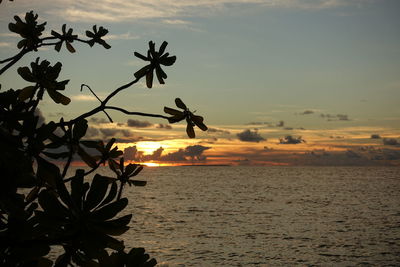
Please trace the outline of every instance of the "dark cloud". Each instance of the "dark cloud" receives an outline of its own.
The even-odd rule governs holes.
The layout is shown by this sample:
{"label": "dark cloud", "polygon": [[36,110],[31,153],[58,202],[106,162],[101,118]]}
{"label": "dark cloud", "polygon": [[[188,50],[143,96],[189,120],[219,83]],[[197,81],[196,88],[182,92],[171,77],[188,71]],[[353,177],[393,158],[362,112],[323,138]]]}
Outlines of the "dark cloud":
{"label": "dark cloud", "polygon": [[208,132],[211,133],[227,134],[230,134],[230,132],[226,130],[214,128],[208,128]]}
{"label": "dark cloud", "polygon": [[252,131],[248,129],[242,132],[237,134],[238,139],[245,142],[257,142],[264,141],[267,139],[263,138],[260,134],[258,134],[257,130]]}
{"label": "dark cloud", "polygon": [[258,126],[256,125],[270,124],[267,122],[250,122],[245,125],[251,125]]}
{"label": "dark cloud", "polygon": [[379,139],[382,137],[378,134],[372,134],[371,137],[371,139]]}
{"label": "dark cloud", "polygon": [[336,115],[338,119],[338,120],[345,121],[349,121],[350,119],[349,120],[348,115],[344,114],[338,114]]}
{"label": "dark cloud", "polygon": [[99,130],[97,128],[89,127],[88,128],[88,129],[86,133],[85,138],[91,138],[95,137],[99,135]]}
{"label": "dark cloud", "polygon": [[151,127],[153,124],[147,121],[143,121],[131,119],[129,119],[127,120],[127,124],[129,127],[142,128]]}
{"label": "dark cloud", "polygon": [[266,146],[264,146],[263,150],[266,151],[274,151],[274,149]]}
{"label": "dark cloud", "polygon": [[301,113],[298,114],[302,115],[307,115],[312,114],[315,112],[311,110],[306,110]]}
{"label": "dark cloud", "polygon": [[141,157],[141,161],[147,161],[156,160],[160,160],[162,153],[164,150],[165,149],[161,147],[160,146],[157,150],[153,151],[153,153],[149,155],[142,155]]}
{"label": "dark cloud", "polygon": [[284,127],[285,124],[284,121],[280,120],[282,121],[280,121],[275,125],[278,127]]}
{"label": "dark cloud", "polygon": [[156,128],[161,129],[165,129],[169,130],[172,129],[172,126],[168,124],[160,124],[162,123],[158,124],[157,123]]}
{"label": "dark cloud", "polygon": [[100,133],[106,138],[110,137],[114,137],[117,135],[121,135],[125,137],[130,137],[132,134],[130,130],[121,129],[111,128],[99,128]]}
{"label": "dark cloud", "polygon": [[293,127],[285,127],[284,130],[293,130]]}
{"label": "dark cloud", "polygon": [[124,149],[124,153],[123,156],[125,160],[139,161],[140,155],[139,151],[138,151],[136,146],[132,146]]}
{"label": "dark cloud", "polygon": [[179,149],[178,151],[169,153],[166,155],[162,157],[163,162],[164,161],[173,162],[180,162],[185,161],[187,160],[185,156],[185,150],[183,149]]}
{"label": "dark cloud", "polygon": [[89,119],[89,123],[90,122],[94,124],[100,124],[109,123],[109,121],[104,118],[92,117]]}
{"label": "dark cloud", "polygon": [[289,135],[282,138],[278,140],[280,140],[280,144],[298,144],[304,142],[306,141],[300,137],[302,136],[300,136],[297,138],[294,137],[290,135]]}
{"label": "dark cloud", "polygon": [[207,158],[203,155],[202,155],[204,151],[209,149],[212,147],[208,147],[200,145],[192,145],[194,146],[190,146],[186,147],[185,152],[186,156],[190,157],[193,160],[204,160]]}
{"label": "dark cloud", "polygon": [[400,145],[400,144],[396,139],[392,138],[384,138],[383,140],[383,144],[385,145],[389,145],[394,146]]}
{"label": "dark cloud", "polygon": [[343,114],[335,114],[337,115],[331,114],[321,114],[320,116],[323,118],[327,119],[329,121],[350,121],[349,117],[347,116],[349,115]]}
{"label": "dark cloud", "polygon": [[344,139],[344,136],[331,136],[328,138],[335,139]]}

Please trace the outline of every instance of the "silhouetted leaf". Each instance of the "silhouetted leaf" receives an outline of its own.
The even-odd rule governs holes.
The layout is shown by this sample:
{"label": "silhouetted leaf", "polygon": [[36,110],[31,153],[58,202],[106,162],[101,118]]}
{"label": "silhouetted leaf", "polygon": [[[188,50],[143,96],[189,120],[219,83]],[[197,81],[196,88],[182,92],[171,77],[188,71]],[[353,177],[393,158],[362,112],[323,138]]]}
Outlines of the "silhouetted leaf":
{"label": "silhouetted leaf", "polygon": [[66,47],[70,53],[75,53],[76,52],[72,45],[68,42],[66,42]]}
{"label": "silhouetted leaf", "polygon": [[208,130],[208,128],[203,122],[203,117],[194,115],[192,116],[191,117],[192,121],[202,130],[204,131]]}
{"label": "silhouetted leaf", "polygon": [[68,105],[70,102],[71,101],[70,98],[67,97],[57,91],[48,89],[47,91],[49,95],[53,100],[54,102],[58,104],[60,103],[64,105]]}
{"label": "silhouetted leaf", "polygon": [[90,210],[100,204],[100,203],[103,199],[104,198],[108,188],[109,182],[109,180],[104,178],[100,175],[96,174],[92,181],[91,186],[88,192],[85,203],[84,208],[86,210]]}
{"label": "silhouetted leaf", "polygon": [[20,91],[20,92],[18,97],[20,101],[24,101],[29,98],[32,97],[35,91],[35,86],[28,86],[24,88]]}
{"label": "silhouetted leaf", "polygon": [[188,123],[187,126],[186,130],[187,134],[190,138],[195,138],[195,134],[193,126],[192,127],[191,123]]}
{"label": "silhouetted leaf", "polygon": [[38,165],[37,176],[44,181],[54,188],[56,187],[56,180],[61,178],[60,177],[60,172],[59,168],[55,165],[39,157],[38,156],[37,161]]}
{"label": "silhouetted leaf", "polygon": [[48,157],[53,158],[51,159],[56,159],[67,158],[69,156],[70,152],[62,152],[58,153],[46,152],[41,152]]}
{"label": "silhouetted leaf", "polygon": [[187,108],[186,106],[180,98],[176,98],[175,100],[176,106],[182,109],[186,110]]}
{"label": "silhouetted leaf", "polygon": [[29,68],[27,67],[21,67],[17,69],[18,74],[25,80],[29,82],[35,82],[35,80]]}
{"label": "silhouetted leaf", "polygon": [[98,148],[101,144],[101,142],[97,141],[81,141],[80,143],[85,146],[89,148]]}
{"label": "silhouetted leaf", "polygon": [[82,169],[77,169],[75,175],[71,181],[71,196],[72,200],[78,208],[81,208],[83,201],[83,196],[85,192],[83,184],[84,178],[84,170]]}
{"label": "silhouetted leaf", "polygon": [[109,192],[107,196],[100,205],[101,206],[103,206],[109,203],[110,202],[116,197],[118,188],[116,183],[114,182],[110,184],[112,185],[111,186]]}
{"label": "silhouetted leaf", "polygon": [[164,107],[164,112],[169,114],[171,115],[175,115],[180,116],[184,115],[183,112],[179,111],[178,110],[167,107]]}
{"label": "silhouetted leaf", "polygon": [[54,194],[50,193],[46,189],[39,194],[39,203],[43,210],[48,213],[55,217],[62,219],[68,216],[68,211],[57,199]]}
{"label": "silhouetted leaf", "polygon": [[146,78],[146,84],[148,88],[152,88],[153,78],[153,73],[154,72],[150,71],[148,73],[147,71]]}
{"label": "silhouetted leaf", "polygon": [[76,122],[73,128],[73,132],[72,132],[74,140],[79,140],[85,135],[88,128],[88,123],[86,119],[81,119]]}
{"label": "silhouetted leaf", "polygon": [[128,199],[126,198],[122,198],[105,206],[97,210],[96,210],[92,213],[92,217],[98,220],[103,221],[113,218],[116,215],[126,207],[128,203]]}
{"label": "silhouetted leaf", "polygon": [[138,79],[146,75],[149,70],[150,70],[150,66],[148,65],[144,67],[134,73],[134,76]]}
{"label": "silhouetted leaf", "polygon": [[78,147],[78,154],[85,163],[92,168],[96,168],[97,166],[96,160],[83,149],[79,146]]}
{"label": "silhouetted leaf", "polygon": [[56,47],[54,47],[57,52],[59,52],[60,51],[62,46],[62,42],[58,42],[55,46]]}
{"label": "silhouetted leaf", "polygon": [[141,172],[144,167],[141,165],[139,165],[137,169],[130,175],[127,176],[132,177],[133,177],[137,175]]}

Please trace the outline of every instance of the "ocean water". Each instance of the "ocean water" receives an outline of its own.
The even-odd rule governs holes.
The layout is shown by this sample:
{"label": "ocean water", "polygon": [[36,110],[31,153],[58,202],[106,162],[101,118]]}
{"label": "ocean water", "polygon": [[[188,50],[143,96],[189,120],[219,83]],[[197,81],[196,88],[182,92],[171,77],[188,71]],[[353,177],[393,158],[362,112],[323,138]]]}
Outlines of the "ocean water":
{"label": "ocean water", "polygon": [[400,266],[400,168],[362,167],[198,167],[167,167],[147,168],[136,178],[149,181],[146,187],[127,187],[123,195],[129,198],[128,212],[134,215],[130,229],[124,236],[126,247],[144,247],[151,256],[156,258],[160,266],[368,266]]}

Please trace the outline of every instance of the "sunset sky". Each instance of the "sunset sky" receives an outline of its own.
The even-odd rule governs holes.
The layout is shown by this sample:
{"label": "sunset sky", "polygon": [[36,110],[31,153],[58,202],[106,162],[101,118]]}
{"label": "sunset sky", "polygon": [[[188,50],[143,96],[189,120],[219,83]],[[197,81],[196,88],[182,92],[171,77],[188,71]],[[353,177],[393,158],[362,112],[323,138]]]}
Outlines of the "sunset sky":
{"label": "sunset sky", "polygon": [[113,98],[112,103],[128,110],[162,114],[164,105],[176,109],[174,99],[179,96],[191,110],[204,117],[209,130],[205,133],[196,127],[196,139],[189,139],[186,135],[184,123],[170,124],[166,120],[129,116],[116,112],[108,111],[116,123],[109,123],[103,112],[90,119],[89,138],[118,138],[118,147],[125,151],[125,158],[137,161],[170,164],[290,165],[400,165],[400,1],[374,0],[159,0],[108,0],[86,1],[58,0],[16,0],[12,2],[4,0],[0,7],[0,60],[18,53],[16,45],[20,38],[8,31],[8,22],[14,22],[13,16],[32,10],[39,15],[40,21],[47,21],[47,35],[51,29],[60,32],[64,22],[84,39],[86,30],[91,30],[94,24],[107,28],[109,32],[107,41],[112,47],[109,51],[98,45],[91,48],[81,43],[72,43],[78,52],[71,54],[63,47],[60,52],[47,48],[29,54],[0,78],[2,90],[23,88],[28,84],[17,75],[16,68],[27,65],[37,57],[49,60],[53,65],[60,60],[64,66],[59,80],[71,79],[64,93],[73,100],[69,106],[54,105],[48,97],[40,107],[46,121],[73,118],[97,106],[99,102],[87,91],[80,92],[80,84],[88,84],[102,99],[118,87],[135,79],[133,73],[147,64],[134,56],[134,51],[146,54],[149,40],[155,41],[157,50],[163,40],[168,41],[167,52],[178,57],[174,66],[162,68],[168,75],[165,86],[155,83],[152,89],[147,89],[144,80]]}

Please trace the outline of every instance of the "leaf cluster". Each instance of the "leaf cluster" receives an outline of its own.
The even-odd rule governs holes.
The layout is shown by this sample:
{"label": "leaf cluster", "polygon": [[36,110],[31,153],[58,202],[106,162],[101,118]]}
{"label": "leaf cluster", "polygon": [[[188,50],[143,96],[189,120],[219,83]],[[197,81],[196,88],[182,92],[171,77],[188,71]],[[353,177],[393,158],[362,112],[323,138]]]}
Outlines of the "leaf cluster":
{"label": "leaf cluster", "polygon": [[[164,52],[168,43],[164,41],[157,52],[154,42],[150,41],[147,56],[135,52],[135,56],[150,63],[134,73],[134,80],[113,90],[104,100],[100,99],[90,87],[85,85],[99,101],[99,105],[91,110],[67,121],[63,117],[56,121],[43,122],[39,115],[39,106],[47,96],[58,104],[67,105],[72,101],[64,92],[70,80],[59,80],[62,67],[61,61],[53,65],[49,61],[38,58],[28,66],[18,67],[17,72],[28,85],[20,89],[11,89],[0,92],[0,163],[0,266],[68,266],[74,264],[81,266],[156,266],[156,261],[148,256],[143,248],[133,248],[127,252],[123,242],[116,237],[128,232],[132,214],[125,214],[124,210],[128,204],[128,199],[122,196],[125,185],[134,186],[146,186],[146,181],[136,179],[144,167],[137,163],[126,163],[113,138],[107,141],[88,139],[86,135],[89,126],[87,118],[103,111],[111,122],[113,122],[106,109],[116,110],[128,115],[145,116],[166,119],[172,124],[186,119],[188,137],[195,138],[194,126],[198,126],[202,131],[208,130],[201,117],[191,112],[180,98],[176,98],[175,103],[182,111],[166,107],[164,111],[171,116],[130,111],[107,104],[112,97],[136,83],[145,76],[147,87],[152,88],[154,70],[161,85],[168,76],[160,66],[172,66],[177,58]],[[80,39],[64,24],[61,28],[61,33],[51,30],[51,36],[42,37],[47,22],[38,23],[38,16],[31,11],[26,13],[24,21],[18,16],[14,16],[15,22],[9,24],[10,31],[19,34],[22,38],[16,46],[21,50],[17,55],[0,61],[3,66],[0,70],[0,76],[29,52],[37,51],[40,46],[53,46],[58,53],[64,44],[68,51],[72,53],[77,52],[72,45],[75,41],[86,43],[91,47],[97,43],[109,50],[111,46],[102,39],[108,32],[106,28],[93,26],[93,31],[86,31],[87,40]],[[61,247],[63,251],[54,262],[47,257],[53,246]],[[94,173],[102,165],[107,165],[114,177]],[[74,161],[80,161],[86,164],[86,168],[77,168],[73,174],[71,167]]]}

